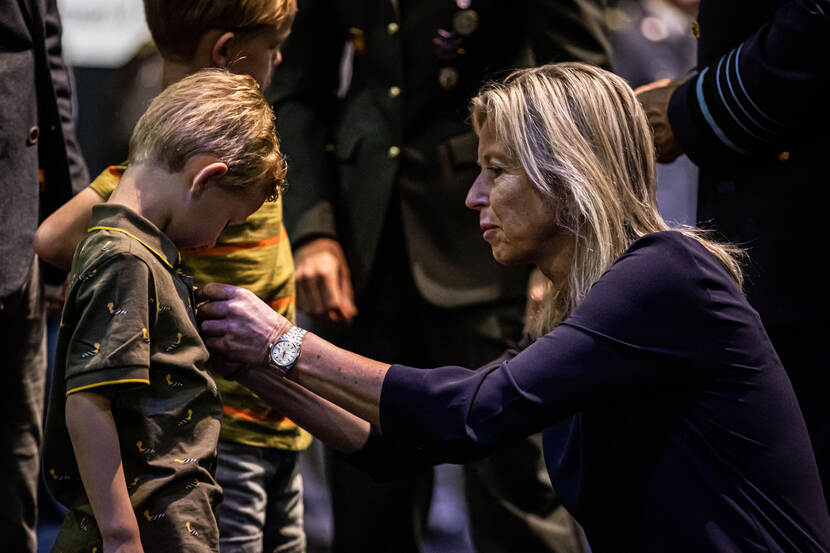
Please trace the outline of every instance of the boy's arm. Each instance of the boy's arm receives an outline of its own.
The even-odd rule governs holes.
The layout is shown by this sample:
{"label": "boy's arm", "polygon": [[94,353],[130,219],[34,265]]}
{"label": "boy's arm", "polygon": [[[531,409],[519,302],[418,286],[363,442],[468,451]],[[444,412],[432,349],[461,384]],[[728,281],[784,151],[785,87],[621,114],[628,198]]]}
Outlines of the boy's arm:
{"label": "boy's arm", "polygon": [[104,553],[143,553],[137,522],[128,494],[121,457],[118,435],[111,411],[109,396],[97,393],[80,391],[70,394],[66,401],[66,422],[83,484],[103,539]]}
{"label": "boy's arm", "polygon": [[37,229],[34,240],[34,248],[39,257],[52,265],[65,270],[70,270],[73,257],[76,247],[87,232],[93,206],[106,201],[93,188],[87,187],[49,216]]}

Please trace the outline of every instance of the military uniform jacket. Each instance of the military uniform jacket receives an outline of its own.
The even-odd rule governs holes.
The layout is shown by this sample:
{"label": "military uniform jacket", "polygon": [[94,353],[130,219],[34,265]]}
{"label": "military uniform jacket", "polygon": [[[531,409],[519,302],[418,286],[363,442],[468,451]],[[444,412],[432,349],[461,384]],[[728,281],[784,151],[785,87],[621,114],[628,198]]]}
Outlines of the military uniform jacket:
{"label": "military uniform jacket", "polygon": [[[300,0],[298,14],[270,93],[278,112],[278,130],[290,163],[284,216],[295,246],[316,236],[336,237],[345,249],[358,296],[376,263],[376,249],[387,218],[403,226],[414,282],[425,299],[447,308],[524,295],[525,271],[501,268],[492,259],[489,246],[481,239],[477,214],[464,206],[465,196],[476,175],[476,142],[468,120],[468,101],[487,79],[506,75],[510,69],[554,61],[578,60],[607,66],[609,58],[600,0],[521,0],[509,4],[494,0],[471,1],[466,16],[454,0],[404,1],[376,0],[346,1]],[[345,45],[347,62],[341,65]]]}
{"label": "military uniform jacket", "polygon": [[669,111],[670,124],[680,144],[701,170],[698,214],[702,226],[713,226],[728,239],[748,248],[752,260],[747,274],[749,298],[767,325],[830,321],[830,289],[826,284],[828,269],[825,221],[830,198],[830,182],[826,168],[826,152],[830,142],[827,131],[830,118],[830,0],[734,0],[702,1],[699,18],[699,67],[696,75],[672,95]]}
{"label": "military uniform jacket", "polygon": [[83,391],[101,391],[112,394],[112,412],[119,438],[126,482],[145,548],[160,551],[218,551],[218,531],[213,511],[221,492],[213,477],[222,406],[216,385],[203,368],[208,356],[195,322],[192,280],[178,271],[179,257],[175,245],[148,221],[123,206],[104,204],[94,207],[90,232],[76,250],[61,326],[49,406],[44,451],[44,466],[48,488],[70,511],[53,551],[69,553],[100,547],[100,537],[78,471],[64,416],[67,395]]}
{"label": "military uniform jacket", "polygon": [[[4,199],[0,204],[0,221],[3,239],[0,243],[0,299],[20,288],[29,273],[33,251],[33,237],[39,221],[88,184],[89,179],[75,136],[69,71],[62,58],[60,22],[55,0],[11,0],[4,3],[0,15],[0,187]],[[39,169],[43,170],[44,188],[41,194]]]}

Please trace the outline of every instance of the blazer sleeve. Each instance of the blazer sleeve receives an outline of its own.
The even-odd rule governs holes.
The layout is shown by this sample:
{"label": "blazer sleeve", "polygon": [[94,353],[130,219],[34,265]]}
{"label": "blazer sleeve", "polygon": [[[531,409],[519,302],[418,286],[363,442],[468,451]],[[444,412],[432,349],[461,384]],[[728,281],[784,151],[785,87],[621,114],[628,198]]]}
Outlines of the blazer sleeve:
{"label": "blazer sleeve", "polygon": [[696,164],[703,167],[721,167],[755,156],[769,155],[797,147],[818,133],[818,126],[827,121],[829,115],[827,98],[830,93],[830,66],[825,57],[830,48],[830,0],[797,0],[783,4],[776,12],[773,18],[740,44],[679,87],[671,97],[668,115],[673,132],[683,149]]}
{"label": "blazer sleeve", "polygon": [[61,42],[62,30],[56,0],[48,0],[44,20],[45,33],[44,38],[49,70],[54,89],[57,111],[63,135],[72,193],[76,194],[89,184],[89,176],[75,132],[75,112],[73,98],[71,73],[63,58]]}
{"label": "blazer sleeve", "polygon": [[605,22],[605,0],[530,0],[528,8],[528,18],[530,22],[530,45],[538,65],[552,62],[579,61],[609,69],[611,65],[611,50],[607,26]]}
{"label": "blazer sleeve", "polygon": [[340,33],[329,0],[300,0],[291,36],[283,46],[283,62],[274,73],[269,95],[277,114],[277,127],[282,149],[287,156],[289,189],[287,189],[284,215],[287,229],[295,247],[306,240],[321,236],[336,237],[334,190],[336,186],[326,146],[332,142],[332,121],[339,78],[339,65],[345,37]]}

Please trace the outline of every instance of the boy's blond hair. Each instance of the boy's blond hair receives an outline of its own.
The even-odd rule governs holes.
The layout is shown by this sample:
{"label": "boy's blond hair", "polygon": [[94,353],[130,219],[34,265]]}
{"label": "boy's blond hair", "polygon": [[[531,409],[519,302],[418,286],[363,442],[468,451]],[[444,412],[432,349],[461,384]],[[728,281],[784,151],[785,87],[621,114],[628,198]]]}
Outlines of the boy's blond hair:
{"label": "boy's blond hair", "polygon": [[137,123],[130,141],[129,164],[157,163],[170,172],[180,172],[190,158],[198,154],[211,154],[228,165],[228,171],[221,181],[222,186],[233,188],[264,187],[269,200],[276,199],[284,186],[286,169],[275,129],[273,112],[255,80],[250,75],[236,75],[221,69],[205,69],[174,83],[157,96]]}
{"label": "boy's blond hair", "polygon": [[193,1],[171,0],[144,0],[144,6],[147,23],[157,48],[165,58],[180,62],[189,62],[193,57],[200,39],[209,30],[230,31],[245,35],[282,27],[296,11],[296,0],[197,0]]}

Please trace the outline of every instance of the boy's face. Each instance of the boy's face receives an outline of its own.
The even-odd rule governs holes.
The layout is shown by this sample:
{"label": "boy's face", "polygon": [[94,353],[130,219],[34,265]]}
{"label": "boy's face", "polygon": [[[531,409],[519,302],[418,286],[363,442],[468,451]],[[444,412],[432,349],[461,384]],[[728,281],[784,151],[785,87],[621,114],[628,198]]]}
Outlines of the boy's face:
{"label": "boy's face", "polygon": [[192,197],[177,209],[164,231],[180,250],[197,250],[214,246],[219,236],[226,227],[242,223],[263,204],[266,197],[264,189],[252,189],[246,192],[229,190],[215,185],[207,188],[196,197]]}
{"label": "boy's face", "polygon": [[234,60],[228,66],[228,70],[237,74],[247,74],[253,77],[264,91],[270,85],[272,69],[282,62],[281,47],[289,34],[293,20],[293,15],[282,27],[257,33],[247,37],[243,37],[236,41],[229,54],[230,59]]}

